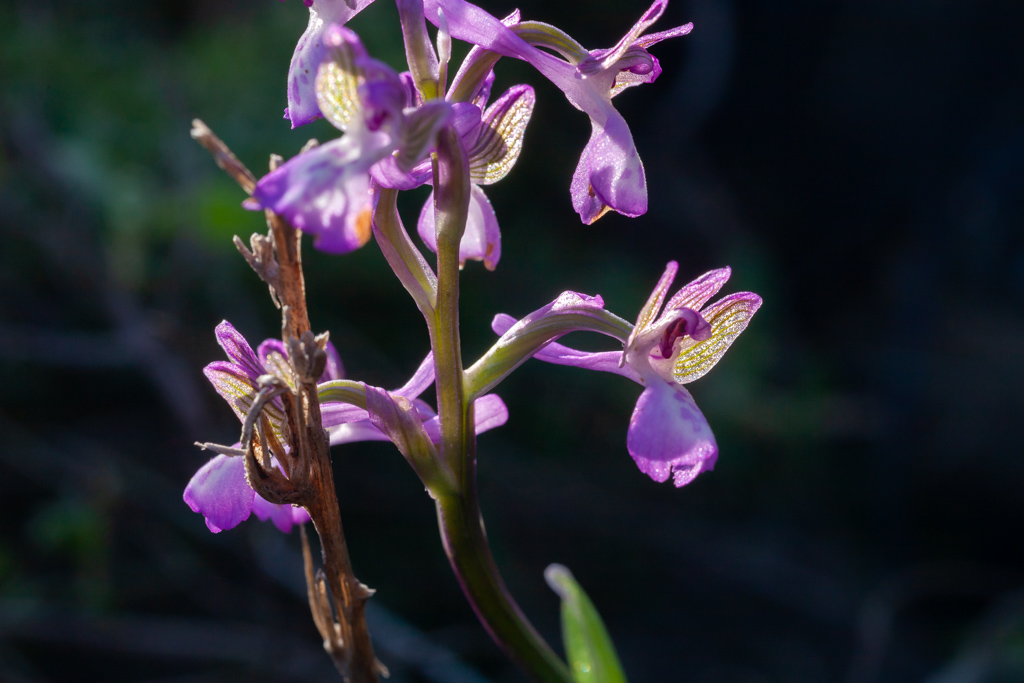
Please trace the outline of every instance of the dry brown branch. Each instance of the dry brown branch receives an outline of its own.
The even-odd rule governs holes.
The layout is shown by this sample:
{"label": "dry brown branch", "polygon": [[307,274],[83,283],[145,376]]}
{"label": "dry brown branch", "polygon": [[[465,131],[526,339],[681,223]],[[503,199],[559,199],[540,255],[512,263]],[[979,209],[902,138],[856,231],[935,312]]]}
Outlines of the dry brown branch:
{"label": "dry brown branch", "polygon": [[[252,252],[238,246],[244,257],[268,285],[282,312],[282,338],[289,351],[290,369],[281,368],[281,376],[261,378],[261,391],[244,423],[247,477],[256,492],[271,502],[299,504],[307,510],[320,537],[323,569],[314,573],[307,538],[303,535],[306,578],[312,616],[327,650],[347,683],[378,683],[378,675],[387,671],[376,659],[365,618],[365,604],[373,592],[355,578],[344,536],[335,488],[327,433],[323,427],[316,383],[325,366],[327,335],[313,335],[307,313],[301,257],[301,233],[274,212],[266,210],[269,237],[251,240]],[[192,136],[211,152],[219,166],[231,175],[249,195],[255,187],[255,177],[201,121],[193,121]],[[289,448],[278,443],[260,410],[275,396],[280,396],[287,422],[282,435]],[[285,471],[286,477],[269,464],[271,452]],[[272,171],[283,161],[276,154],[269,160]]]}

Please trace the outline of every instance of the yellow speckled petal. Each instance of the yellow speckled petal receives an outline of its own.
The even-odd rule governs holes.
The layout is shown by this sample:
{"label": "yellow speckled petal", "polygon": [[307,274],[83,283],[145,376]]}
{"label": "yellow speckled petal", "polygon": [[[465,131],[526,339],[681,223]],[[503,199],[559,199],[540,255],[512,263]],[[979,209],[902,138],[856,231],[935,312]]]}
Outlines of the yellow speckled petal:
{"label": "yellow speckled petal", "polygon": [[683,347],[673,363],[672,372],[675,381],[681,384],[689,383],[703,376],[714,366],[739,335],[746,327],[750,319],[760,306],[762,301],[758,295],[746,291],[726,296],[700,313],[711,326],[712,332],[708,339]]}
{"label": "yellow speckled petal", "polygon": [[315,83],[316,96],[320,111],[335,127],[345,131],[361,105],[358,92],[358,72],[355,62],[357,56],[366,53],[355,34],[348,29],[342,28],[336,31],[329,31],[325,39],[328,44],[328,56],[319,67]]}
{"label": "yellow speckled petal", "polygon": [[484,185],[494,183],[506,176],[515,163],[522,148],[524,132],[533,111],[535,96],[533,89],[526,84],[512,87],[485,111],[476,141],[469,144],[467,150],[470,161],[470,176],[473,183]]}

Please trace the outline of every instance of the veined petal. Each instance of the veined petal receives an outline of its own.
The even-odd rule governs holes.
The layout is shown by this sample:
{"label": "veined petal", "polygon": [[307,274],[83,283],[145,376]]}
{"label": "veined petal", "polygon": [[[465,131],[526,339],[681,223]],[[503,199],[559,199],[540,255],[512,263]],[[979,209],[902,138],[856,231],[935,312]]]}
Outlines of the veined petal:
{"label": "veined petal", "polygon": [[321,113],[318,105],[315,84],[318,70],[326,55],[327,47],[324,42],[324,33],[332,23],[344,24],[374,0],[315,0],[309,7],[310,17],[306,30],[300,38],[293,55],[289,69],[287,90],[288,102],[286,117],[291,121],[293,129],[321,117]]}
{"label": "veined petal", "polygon": [[647,329],[658,315],[668,290],[678,271],[678,262],[670,261],[667,265],[665,270],[638,316],[634,328],[627,341],[623,357],[631,350],[637,337]]}
{"label": "veined petal", "polygon": [[[678,354],[671,361],[671,377],[680,384],[688,383],[700,378],[714,366],[743,330],[762,303],[761,296],[748,292],[740,292],[725,297],[701,311],[701,315],[711,326],[711,336],[705,340],[697,342],[690,339],[683,339]],[[658,367],[658,361],[652,359],[651,364],[662,374],[667,374],[664,367]]]}
{"label": "veined petal", "polygon": [[223,361],[217,361],[206,366],[203,371],[205,375],[219,395],[227,401],[240,420],[244,420],[246,415],[254,400],[257,389],[256,381],[250,378],[249,373],[243,371],[235,364]]}
{"label": "veined petal", "polygon": [[[464,264],[467,260],[482,260],[487,270],[494,270],[500,258],[501,251],[500,230],[492,205],[481,188],[473,183],[471,193],[465,233],[460,242],[460,262]],[[417,230],[427,247],[436,253],[436,228],[433,201],[433,192],[423,206],[418,222]]]}
{"label": "veined petal", "polygon": [[718,292],[731,276],[731,268],[727,267],[711,270],[682,287],[669,301],[665,307],[666,312],[672,310],[680,308],[687,308],[699,312],[705,303]]}
{"label": "veined petal", "polygon": [[325,59],[320,63],[315,80],[315,94],[320,113],[339,129],[345,132],[361,108],[359,89],[359,72],[357,61],[366,57],[366,51],[357,35],[349,29],[338,25],[331,25],[324,34],[323,41],[326,46]]}
{"label": "veined petal", "polygon": [[677,487],[689,483],[701,472],[713,469],[718,451],[715,439],[706,420],[687,391],[682,386],[654,379],[640,396],[631,419],[627,439],[627,449],[641,470],[657,482],[664,482],[672,475]]}
{"label": "veined petal", "polygon": [[226,319],[215,328],[215,336],[218,343],[225,352],[231,362],[238,366],[240,370],[255,383],[259,376],[265,374],[265,368],[246,340]]}
{"label": "veined petal", "polygon": [[[344,378],[344,369],[340,357],[333,343],[328,341],[326,345],[327,363],[323,374],[317,382],[324,382]],[[287,348],[281,339],[266,339],[260,345],[257,351],[260,361],[265,367],[271,353],[276,353],[283,357],[288,358]]]}
{"label": "veined petal", "polygon": [[346,253],[364,245],[372,235],[371,222],[372,210],[369,168],[393,149],[389,136],[379,133],[350,134],[294,157],[258,182],[252,197],[262,206],[284,216],[294,227],[317,236],[316,248],[331,253]]}
{"label": "veined petal", "polygon": [[240,457],[217,455],[197,471],[185,489],[183,499],[193,511],[203,515],[210,530],[215,533],[232,528],[248,518],[252,509],[255,493],[246,480],[244,460]]}
{"label": "veined petal", "polygon": [[482,118],[482,123],[473,139],[464,139],[470,162],[470,177],[474,184],[492,184],[506,176],[518,158],[522,148],[525,129],[531,117],[536,98],[533,88],[528,85],[519,85],[511,88],[486,110]]}

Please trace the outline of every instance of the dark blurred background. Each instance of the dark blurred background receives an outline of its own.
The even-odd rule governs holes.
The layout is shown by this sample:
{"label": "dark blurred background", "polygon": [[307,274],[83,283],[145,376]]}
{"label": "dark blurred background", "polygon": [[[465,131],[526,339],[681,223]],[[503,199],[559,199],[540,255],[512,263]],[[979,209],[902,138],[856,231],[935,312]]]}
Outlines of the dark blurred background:
{"label": "dark blurred background", "polygon": [[[669,258],[680,260],[681,282],[725,263],[735,270],[726,291],[757,290],[766,304],[714,372],[691,386],[722,447],[718,468],[681,491],[639,473],[625,450],[626,427],[639,388],[617,377],[530,363],[500,387],[512,419],[480,440],[481,496],[495,552],[510,587],[537,626],[558,646],[557,600],[541,579],[548,562],[568,564],[604,615],[632,682],[999,683],[1024,680],[1024,463],[1020,439],[1024,408],[1024,55],[1019,36],[1024,9],[1018,2],[678,0],[656,29],[694,21],[693,34],[653,48],[666,70],[659,81],[618,97],[647,168],[651,211],[633,221],[613,214],[584,227],[571,209],[567,186],[590,126],[556,89],[521,63],[501,61],[498,86],[534,83],[539,98],[521,159],[509,178],[488,189],[503,227],[503,257],[494,274],[473,263],[464,270],[463,325],[467,360],[488,348],[493,313],[529,313],[565,289],[603,295],[610,309],[632,320]],[[187,135],[191,118],[202,117],[252,169],[264,170],[269,152],[293,155],[310,136],[328,140],[336,132],[323,122],[293,132],[281,118],[288,61],[308,15],[299,1],[98,0],[88,3],[6,0],[0,4],[0,476],[0,680],[175,683],[338,680],[320,647],[304,601],[297,539],[254,519],[216,536],[180,500],[186,482],[207,457],[193,441],[233,442],[239,423],[200,374],[204,364],[222,358],[212,328],[228,318],[253,342],[278,334],[278,313],[229,240],[264,229],[260,215],[240,209],[241,193]],[[451,575],[438,540],[432,504],[408,466],[387,443],[335,448],[337,486],[356,573],[377,591],[370,618],[379,653],[398,682],[522,681],[478,625]],[[351,377],[390,388],[402,384],[429,348],[420,317],[372,244],[343,258],[306,251],[313,326],[330,331]],[[614,44],[647,6],[642,0],[521,1],[523,16],[560,25],[590,48]],[[393,3],[381,0],[352,22],[375,55],[398,67],[402,56]],[[424,196],[413,192],[401,205],[411,227]],[[483,3],[501,17],[515,6]]]}

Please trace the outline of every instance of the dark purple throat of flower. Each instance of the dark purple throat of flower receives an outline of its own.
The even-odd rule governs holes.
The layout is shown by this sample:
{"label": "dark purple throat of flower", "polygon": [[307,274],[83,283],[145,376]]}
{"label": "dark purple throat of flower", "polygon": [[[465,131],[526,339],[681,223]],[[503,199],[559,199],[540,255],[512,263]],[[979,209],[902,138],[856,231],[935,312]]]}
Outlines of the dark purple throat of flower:
{"label": "dark purple throat of flower", "polygon": [[670,358],[676,341],[686,335],[698,342],[707,340],[712,335],[712,326],[698,313],[690,309],[680,309],[682,317],[666,328],[663,333],[660,342],[660,351],[663,358]]}

